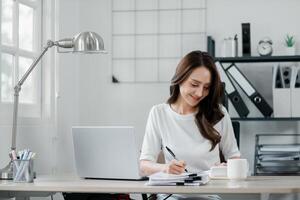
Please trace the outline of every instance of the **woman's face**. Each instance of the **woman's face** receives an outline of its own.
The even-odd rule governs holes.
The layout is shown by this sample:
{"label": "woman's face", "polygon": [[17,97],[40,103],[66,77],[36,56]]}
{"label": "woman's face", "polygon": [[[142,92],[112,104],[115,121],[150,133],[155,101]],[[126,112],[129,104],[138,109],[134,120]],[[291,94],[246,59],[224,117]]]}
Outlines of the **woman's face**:
{"label": "woman's face", "polygon": [[194,107],[198,105],[200,101],[206,97],[209,93],[211,81],[211,74],[209,70],[205,67],[204,66],[200,66],[193,70],[193,71],[190,75],[185,81],[180,84],[180,94],[185,103],[192,107]]}

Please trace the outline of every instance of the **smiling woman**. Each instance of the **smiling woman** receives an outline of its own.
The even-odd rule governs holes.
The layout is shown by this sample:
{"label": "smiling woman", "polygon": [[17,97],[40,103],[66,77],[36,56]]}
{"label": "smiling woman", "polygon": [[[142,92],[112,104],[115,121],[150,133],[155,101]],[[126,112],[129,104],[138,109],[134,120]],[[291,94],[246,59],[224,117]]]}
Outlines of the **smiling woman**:
{"label": "smiling woman", "polygon": [[212,142],[212,146],[211,151],[215,146],[216,144],[220,142],[220,135],[214,130],[213,125],[217,123],[224,116],[220,107],[221,95],[222,95],[220,78],[212,58],[207,53],[198,51],[194,51],[185,56],[179,64],[172,80],[172,84],[170,88],[171,92],[171,96],[168,101],[169,104],[176,109],[178,106],[177,113],[181,109],[189,109],[189,113],[197,111],[196,118],[196,123],[201,133],[204,137]]}
{"label": "smiling woman", "polygon": [[[160,104],[153,107],[150,112],[146,128],[140,161],[141,174],[148,176],[157,172],[162,172],[174,174],[178,174],[182,173],[186,170],[189,172],[196,172],[208,170],[213,166],[220,164],[219,149],[223,153],[226,159],[240,157],[230,118],[226,110],[221,104],[221,98],[222,92],[220,78],[212,57],[210,57],[206,52],[194,51],[188,54],[181,60],[171,81],[170,92],[170,96],[166,103]],[[165,156],[166,163],[163,164],[157,163],[157,159],[161,149]],[[169,199],[183,199],[187,200],[185,196],[175,194]],[[166,147],[171,148],[177,159],[170,157]],[[216,196],[202,196],[198,199],[220,199]],[[160,194],[157,199],[169,198],[166,194]]]}
{"label": "smiling woman", "polygon": [[187,79],[181,84],[180,89],[181,94],[183,94],[178,97],[178,101],[182,101],[183,104],[187,103],[188,105],[185,107],[193,110],[180,110],[180,108],[175,108],[175,104],[173,108],[177,110],[178,113],[182,114],[186,114],[190,112],[195,112],[197,108],[197,104],[209,94],[209,89],[211,76],[209,71],[207,68],[203,67],[199,67],[194,70],[191,74],[188,79]]}

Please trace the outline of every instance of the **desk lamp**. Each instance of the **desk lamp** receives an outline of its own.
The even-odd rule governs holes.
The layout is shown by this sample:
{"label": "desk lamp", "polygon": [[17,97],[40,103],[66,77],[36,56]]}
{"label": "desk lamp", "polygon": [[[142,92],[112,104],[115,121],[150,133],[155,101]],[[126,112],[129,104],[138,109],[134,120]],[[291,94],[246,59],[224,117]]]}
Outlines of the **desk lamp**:
{"label": "desk lamp", "polygon": [[[62,39],[63,40],[54,41],[48,40],[46,45],[41,53],[35,60],[28,69],[23,76],[15,86],[14,89],[14,102],[13,115],[12,136],[11,151],[16,150],[16,144],[17,122],[18,109],[19,97],[19,92],[21,91],[21,87],[27,78],[36,66],[40,60],[49,48],[56,46],[59,53],[62,52],[86,53],[107,53],[104,49],[104,44],[102,39],[99,35],[94,32],[81,32],[72,38]],[[7,166],[0,170],[0,179],[4,179],[9,180],[13,179],[13,160],[10,154],[11,161]],[[59,51],[59,48],[66,48],[72,50],[66,51]]]}

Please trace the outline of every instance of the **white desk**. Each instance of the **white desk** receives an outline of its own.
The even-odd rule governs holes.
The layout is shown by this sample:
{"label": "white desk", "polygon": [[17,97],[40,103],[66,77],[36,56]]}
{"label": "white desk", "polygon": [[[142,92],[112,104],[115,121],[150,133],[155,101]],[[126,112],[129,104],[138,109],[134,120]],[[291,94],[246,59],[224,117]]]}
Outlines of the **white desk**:
{"label": "white desk", "polygon": [[288,193],[300,193],[300,176],[260,176],[250,177],[243,181],[215,180],[211,180],[207,185],[201,186],[149,186],[145,185],[146,181],[123,181],[101,180],[86,180],[74,177],[61,177],[40,176],[32,183],[14,183],[11,181],[0,181],[0,196],[20,194],[25,194],[27,193],[31,195],[37,196],[41,194],[48,194],[58,192],[72,192],[95,193],[178,193],[199,194],[203,193],[220,194],[228,193],[233,194],[264,194],[275,193],[279,194]]}

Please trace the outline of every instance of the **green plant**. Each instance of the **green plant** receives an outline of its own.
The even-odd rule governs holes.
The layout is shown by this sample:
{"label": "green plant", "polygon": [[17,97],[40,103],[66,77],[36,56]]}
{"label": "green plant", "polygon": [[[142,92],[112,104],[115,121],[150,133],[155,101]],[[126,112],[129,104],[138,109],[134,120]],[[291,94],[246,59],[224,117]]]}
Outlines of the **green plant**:
{"label": "green plant", "polygon": [[295,43],[295,41],[294,36],[292,36],[288,34],[287,33],[285,40],[287,48],[288,47],[293,47]]}

